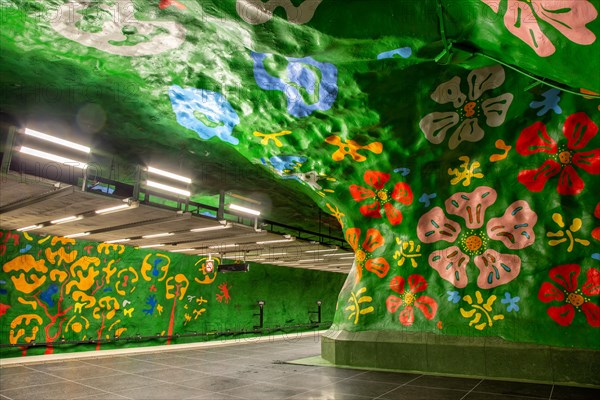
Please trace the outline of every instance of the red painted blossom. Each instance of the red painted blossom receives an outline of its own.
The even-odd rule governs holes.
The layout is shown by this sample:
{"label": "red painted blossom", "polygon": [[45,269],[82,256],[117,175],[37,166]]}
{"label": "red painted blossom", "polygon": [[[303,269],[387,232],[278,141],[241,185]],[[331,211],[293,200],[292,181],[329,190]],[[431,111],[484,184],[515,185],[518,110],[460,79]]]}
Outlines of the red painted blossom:
{"label": "red painted blossom", "polygon": [[[598,228],[593,229],[592,233],[592,237],[597,240],[600,240],[600,227],[596,227]],[[600,219],[600,202],[597,203],[594,213],[594,216],[599,219]]]}
{"label": "red painted blossom", "polygon": [[591,174],[600,174],[600,148],[587,151],[582,151],[598,131],[598,127],[583,111],[571,115],[567,118],[563,127],[563,133],[566,139],[566,144],[557,143],[548,133],[545,124],[537,122],[522,131],[516,143],[516,151],[523,156],[528,156],[538,153],[546,153],[552,155],[539,168],[532,170],[523,170],[518,175],[518,181],[524,185],[532,192],[539,192],[543,190],[547,181],[554,176],[559,175],[557,192],[562,195],[576,195],[584,189],[585,185],[574,166],[579,168]]}
{"label": "red painted blossom", "polygon": [[560,287],[548,282],[544,282],[540,288],[538,295],[539,300],[545,303],[556,302],[564,303],[560,305],[554,305],[548,308],[547,313],[557,324],[564,326],[569,326],[573,321],[577,312],[582,310],[590,326],[595,327],[600,327],[600,306],[588,296],[596,296],[600,295],[600,271],[594,268],[590,268],[587,272],[585,283],[579,289],[578,280],[582,268],[576,264],[568,264],[555,267],[549,271],[549,276]]}
{"label": "red painted blossom", "polygon": [[392,279],[390,283],[390,288],[401,296],[390,295],[387,299],[386,304],[387,309],[390,313],[394,313],[401,308],[403,308],[399,315],[399,321],[406,326],[410,326],[414,323],[415,313],[415,307],[429,320],[433,319],[437,313],[438,305],[436,301],[430,297],[423,295],[417,297],[417,293],[425,291],[428,285],[424,277],[417,274],[413,274],[408,277],[408,289],[405,288],[405,279],[401,276],[397,276]]}
{"label": "red painted blossom", "polygon": [[413,194],[409,185],[404,182],[400,182],[395,185],[391,193],[383,187],[390,179],[390,174],[377,171],[367,170],[364,175],[365,182],[374,190],[356,185],[351,185],[349,189],[352,196],[357,203],[366,200],[374,200],[368,204],[361,206],[359,210],[364,216],[374,218],[382,218],[382,207],[391,225],[396,225],[401,223],[403,218],[401,211],[393,205],[392,200],[409,206],[413,201]]}
{"label": "red painted blossom", "polygon": [[168,8],[169,7],[174,6],[179,9],[186,9],[185,5],[182,4],[174,0],[160,0],[159,4],[159,8],[162,9]]}
{"label": "red painted blossom", "polygon": [[361,233],[360,228],[351,228],[346,230],[346,239],[355,252],[355,259],[358,282],[362,277],[362,271],[363,267],[368,271],[373,273],[380,278],[385,277],[389,270],[389,263],[382,257],[372,258],[372,254],[375,250],[384,245],[385,239],[377,229],[373,228],[368,229],[366,233],[366,237],[362,244],[359,244]]}

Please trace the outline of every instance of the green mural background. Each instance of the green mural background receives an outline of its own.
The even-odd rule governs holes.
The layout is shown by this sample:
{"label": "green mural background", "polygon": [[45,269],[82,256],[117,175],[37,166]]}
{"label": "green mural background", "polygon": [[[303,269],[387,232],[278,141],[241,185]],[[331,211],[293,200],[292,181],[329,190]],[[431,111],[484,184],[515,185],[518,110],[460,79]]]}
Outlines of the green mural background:
{"label": "green mural background", "polygon": [[[265,301],[264,327],[277,333],[311,329],[309,325],[316,317],[317,300],[322,301],[322,321],[332,321],[336,297],[345,277],[340,274],[262,265],[252,263],[248,273],[220,273],[207,271],[205,258],[122,246],[81,241],[53,236],[41,236],[0,230],[2,269],[0,283],[0,339],[2,344],[53,343],[57,345],[30,347],[2,347],[2,357],[181,343],[204,340],[221,340],[225,337],[216,333],[248,331],[230,338],[261,335],[252,332],[259,322],[257,300]],[[208,336],[174,337],[193,333],[212,334]],[[168,338],[148,340],[157,334]],[[85,343],[65,345],[62,341]]]}
{"label": "green mural background", "polygon": [[[600,58],[598,0],[554,1],[485,0],[396,2],[380,1],[296,1],[275,9],[266,1],[257,13],[257,1],[228,1],[75,3],[2,1],[4,23],[11,28],[2,32],[3,110],[42,130],[52,126],[45,119],[74,120],[83,104],[99,104],[107,120],[93,132],[71,121],[66,133],[91,135],[97,143],[126,155],[156,153],[177,159],[185,148],[191,166],[202,167],[204,153],[245,166],[238,154],[261,168],[255,174],[273,174],[283,179],[273,196],[286,196],[289,207],[283,217],[303,222],[294,208],[294,190],[310,196],[323,210],[337,216],[357,259],[337,302],[336,325],[339,329],[433,332],[443,335],[494,336],[517,342],[600,349],[600,205],[600,137],[597,133],[600,122]],[[39,77],[53,77],[50,85]]]}

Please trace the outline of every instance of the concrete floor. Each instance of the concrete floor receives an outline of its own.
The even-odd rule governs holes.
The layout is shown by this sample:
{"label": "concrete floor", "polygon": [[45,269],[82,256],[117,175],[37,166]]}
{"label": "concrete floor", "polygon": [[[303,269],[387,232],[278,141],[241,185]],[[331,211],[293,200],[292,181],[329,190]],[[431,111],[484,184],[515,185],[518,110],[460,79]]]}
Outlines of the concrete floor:
{"label": "concrete floor", "polygon": [[343,369],[324,366],[309,366],[290,364],[284,362],[318,355],[320,351],[319,335],[294,339],[259,343],[251,342],[222,346],[94,358],[88,358],[0,367],[0,400],[83,399],[109,400],[114,399],[164,400],[193,399],[227,400],[242,399],[270,400],[279,399],[312,399],[359,400],[363,399],[412,400],[520,400],[544,399],[587,400],[600,399],[600,390],[567,387],[563,386],[430,376],[424,375]]}

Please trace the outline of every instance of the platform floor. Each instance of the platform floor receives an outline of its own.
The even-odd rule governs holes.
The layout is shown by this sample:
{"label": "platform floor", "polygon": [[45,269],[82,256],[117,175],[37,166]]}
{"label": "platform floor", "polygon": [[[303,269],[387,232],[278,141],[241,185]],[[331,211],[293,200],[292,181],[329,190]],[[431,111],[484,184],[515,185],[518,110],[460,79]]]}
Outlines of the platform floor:
{"label": "platform floor", "polygon": [[0,400],[85,399],[109,400],[116,399],[162,400],[197,399],[219,400],[250,399],[262,400],[293,399],[364,400],[368,399],[405,400],[527,400],[538,399],[593,400],[600,399],[600,390],[551,385],[497,381],[482,379],[453,378],[413,374],[370,371],[290,364],[285,362],[315,356],[320,353],[319,335],[295,339],[256,343],[252,342],[214,347],[92,358],[88,358],[0,367]]}

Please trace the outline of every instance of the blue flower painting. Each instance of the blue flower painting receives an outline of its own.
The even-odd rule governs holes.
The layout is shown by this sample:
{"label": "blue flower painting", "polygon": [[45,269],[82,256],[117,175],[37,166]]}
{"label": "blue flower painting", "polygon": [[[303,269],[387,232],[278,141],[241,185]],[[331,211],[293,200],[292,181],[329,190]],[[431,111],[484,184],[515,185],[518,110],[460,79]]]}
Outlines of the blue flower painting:
{"label": "blue flower painting", "polygon": [[[254,77],[259,87],[265,90],[278,90],[284,93],[287,98],[287,110],[289,114],[298,118],[307,116],[316,110],[324,111],[331,108],[338,94],[337,77],[337,68],[332,64],[319,62],[310,57],[298,58],[286,58],[288,64],[285,72],[287,76],[283,77],[272,76],[265,69],[265,59],[269,54],[251,52],[254,63]],[[314,102],[307,101],[302,95],[301,88]],[[319,71],[318,75],[315,70]]]}
{"label": "blue flower painting", "polygon": [[194,131],[198,134],[200,138],[207,140],[213,137],[217,137],[223,141],[236,145],[239,143],[239,139],[235,138],[232,134],[233,129],[240,121],[237,114],[231,105],[222,94],[203,89],[189,88],[183,88],[177,85],[172,85],[169,90],[169,95],[172,105],[173,110],[176,115],[177,122],[184,127]]}

